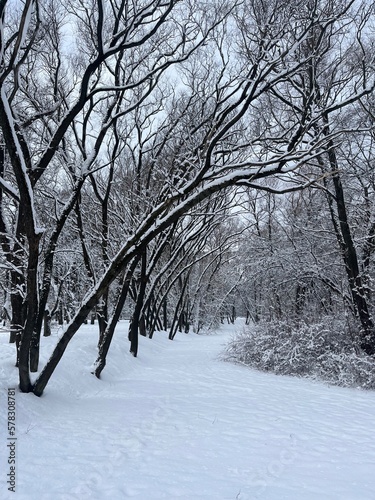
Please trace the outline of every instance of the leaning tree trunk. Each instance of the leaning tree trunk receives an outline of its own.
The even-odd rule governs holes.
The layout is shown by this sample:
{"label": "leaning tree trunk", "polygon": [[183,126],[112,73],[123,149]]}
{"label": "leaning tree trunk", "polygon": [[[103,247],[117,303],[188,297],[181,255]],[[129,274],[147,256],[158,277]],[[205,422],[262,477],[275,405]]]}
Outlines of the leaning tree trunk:
{"label": "leaning tree trunk", "polygon": [[141,252],[141,264],[140,283],[133,315],[132,318],[129,331],[130,351],[134,357],[137,357],[138,349],[138,342],[139,322],[143,306],[145,295],[147,279],[146,273],[147,257],[147,252],[145,247]]}
{"label": "leaning tree trunk", "polygon": [[106,359],[112,341],[116,326],[120,318],[129,290],[131,278],[140,257],[136,257],[133,261],[129,269],[126,274],[122,287],[120,295],[117,301],[115,309],[113,314],[109,321],[98,350],[98,356],[95,365],[95,369],[93,373],[98,379],[106,365]]}
{"label": "leaning tree trunk", "polygon": [[169,336],[168,335],[169,340],[173,340],[176,334],[179,327],[181,317],[183,309],[182,305],[185,298],[185,292],[189,279],[189,273],[185,278],[183,283],[181,277],[179,278],[180,286],[180,294],[175,310],[174,315],[170,329]]}
{"label": "leaning tree trunk", "polygon": [[44,313],[43,330],[43,335],[44,337],[48,337],[51,336],[51,314],[49,310],[47,308]]}

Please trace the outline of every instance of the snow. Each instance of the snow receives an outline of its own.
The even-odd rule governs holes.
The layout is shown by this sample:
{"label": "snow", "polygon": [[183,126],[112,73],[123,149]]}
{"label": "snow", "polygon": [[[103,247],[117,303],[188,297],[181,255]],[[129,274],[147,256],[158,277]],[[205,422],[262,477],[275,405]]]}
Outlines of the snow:
{"label": "snow", "polygon": [[[19,176],[23,177],[21,181],[17,180],[18,184],[24,183],[24,187],[27,191],[27,195],[21,201],[27,205],[32,214],[33,228],[34,234],[37,235],[43,234],[44,230],[38,227],[36,220],[37,220],[35,211],[33,190],[30,179],[27,173],[27,167],[18,136],[16,132],[13,115],[6,93],[5,87],[3,85],[0,90],[0,96],[7,119],[8,124],[18,156],[20,170],[17,177]],[[30,13],[31,6],[26,15],[26,22],[30,22],[28,20]],[[5,180],[1,184],[6,187]]]}
{"label": "snow", "polygon": [[[102,379],[98,380],[89,372],[96,355],[97,328],[85,324],[72,340],[42,398],[27,394],[16,393],[17,432],[16,461],[16,493],[7,492],[6,484],[6,399],[7,389],[17,384],[17,373],[13,365],[13,346],[8,344],[8,334],[0,333],[1,434],[0,445],[0,498],[37,500],[112,499],[159,500],[166,499],[217,500],[373,500],[375,496],[375,446],[373,437],[375,393],[327,386],[317,382],[263,373],[221,361],[219,355],[234,330],[242,326],[240,321],[235,325],[226,325],[215,335],[178,334],[173,342],[169,341],[165,332],[157,333],[153,340],[141,338],[139,358],[133,358],[128,352],[125,324],[120,322]],[[51,338],[43,339],[43,361],[56,343],[57,331]]]}
{"label": "snow", "polygon": [[16,189],[14,189],[12,185],[2,178],[0,178],[0,184],[1,188],[11,196],[17,201],[19,201],[19,194]]}
{"label": "snow", "polygon": [[[21,36],[17,42],[18,51],[23,50],[24,46],[31,21],[35,8],[35,2],[31,0],[31,1],[26,3],[25,7],[26,11],[24,10],[22,17],[21,24]],[[17,59],[21,59],[23,54],[16,54],[18,55]]]}

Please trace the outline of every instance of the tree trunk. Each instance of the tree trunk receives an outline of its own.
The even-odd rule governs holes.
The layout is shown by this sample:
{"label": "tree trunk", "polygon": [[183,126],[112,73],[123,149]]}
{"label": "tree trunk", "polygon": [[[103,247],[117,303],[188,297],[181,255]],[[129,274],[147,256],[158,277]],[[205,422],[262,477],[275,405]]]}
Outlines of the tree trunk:
{"label": "tree trunk", "polygon": [[20,388],[22,392],[32,392],[32,387],[30,376],[30,367],[35,368],[35,364],[39,358],[39,337],[33,337],[38,311],[38,277],[37,273],[39,254],[39,245],[40,235],[35,235],[28,238],[29,246],[29,250],[27,274],[27,294],[26,299],[27,309],[27,313],[25,325],[22,336],[19,353],[19,372]]}
{"label": "tree trunk", "polygon": [[100,300],[97,306],[97,315],[99,331],[99,335],[98,346],[100,346],[102,342],[108,323],[108,292],[106,292]]}
{"label": "tree trunk", "polygon": [[116,326],[120,318],[127,296],[129,291],[130,281],[136,266],[139,260],[139,257],[134,259],[125,277],[122,287],[120,295],[117,301],[115,309],[111,319],[109,321],[101,343],[99,347],[98,356],[95,365],[95,369],[93,373],[97,378],[100,378],[101,373],[105,367],[107,355],[112,341]]}
{"label": "tree trunk", "polygon": [[[366,298],[366,291],[363,284],[359,268],[357,252],[354,244],[348,219],[343,189],[339,172],[337,158],[334,145],[331,140],[328,145],[328,156],[331,170],[333,174],[332,178],[335,192],[335,199],[339,224],[334,224],[344,263],[348,279],[349,286],[355,310],[362,327],[360,343],[361,348],[366,354],[371,355],[375,354],[375,326],[370,314]],[[326,117],[327,126],[324,133],[329,134],[328,121],[328,117]],[[334,217],[332,211],[330,216]]]}
{"label": "tree trunk", "polygon": [[146,326],[145,315],[144,317],[143,313],[139,320],[139,334],[144,337],[147,337],[147,333]]}
{"label": "tree trunk", "polygon": [[43,336],[46,337],[50,336],[51,334],[51,316],[49,310],[45,310],[44,315],[44,323]]}
{"label": "tree trunk", "polygon": [[174,315],[170,329],[169,338],[171,340],[173,340],[177,332],[178,328],[181,328],[180,331],[182,331],[181,325],[181,316],[183,312],[183,304],[185,291],[189,280],[189,273],[183,283],[180,277],[180,285],[181,289],[180,292],[180,296],[176,306]]}
{"label": "tree trunk", "polygon": [[140,317],[144,301],[147,280],[146,271],[147,259],[147,255],[146,248],[144,248],[141,253],[141,266],[140,283],[134,311],[130,326],[129,334],[130,346],[130,351],[134,357],[137,357],[138,349],[138,339],[139,325]]}

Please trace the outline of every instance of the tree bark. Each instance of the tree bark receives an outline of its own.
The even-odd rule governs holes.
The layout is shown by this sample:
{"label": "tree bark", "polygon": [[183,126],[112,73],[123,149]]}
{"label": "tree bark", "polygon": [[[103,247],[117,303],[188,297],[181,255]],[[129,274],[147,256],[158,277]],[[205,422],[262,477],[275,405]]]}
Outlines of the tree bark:
{"label": "tree bark", "polygon": [[120,318],[129,290],[131,278],[140,257],[134,259],[125,277],[119,298],[118,298],[114,312],[108,324],[103,336],[102,341],[99,347],[98,356],[95,365],[95,369],[93,373],[98,379],[106,365],[106,361],[108,352],[112,341],[116,326]]}
{"label": "tree bark", "polygon": [[35,344],[35,338],[33,336],[38,310],[38,283],[37,274],[39,254],[39,247],[40,235],[35,235],[28,238],[29,246],[29,255],[27,273],[27,294],[26,298],[27,310],[26,320],[19,351],[19,370],[20,388],[22,392],[28,392],[32,391],[32,386],[30,378],[30,368],[34,368],[39,358],[39,343]]}
{"label": "tree bark", "polygon": [[129,334],[130,346],[130,351],[134,357],[137,357],[138,351],[138,342],[139,322],[142,309],[144,301],[147,281],[146,271],[147,259],[147,251],[144,247],[141,252],[141,265],[140,282],[135,307],[130,326]]}
{"label": "tree bark", "polygon": [[[367,355],[375,355],[375,326],[370,313],[366,298],[366,291],[363,285],[362,278],[360,273],[357,252],[352,236],[346,208],[344,192],[339,172],[337,156],[333,142],[329,140],[328,147],[328,157],[331,170],[335,194],[335,200],[339,225],[336,224],[336,234],[341,250],[342,257],[344,262],[350,290],[355,310],[362,327],[360,342],[360,346]],[[325,134],[329,135],[328,117],[325,117]]]}

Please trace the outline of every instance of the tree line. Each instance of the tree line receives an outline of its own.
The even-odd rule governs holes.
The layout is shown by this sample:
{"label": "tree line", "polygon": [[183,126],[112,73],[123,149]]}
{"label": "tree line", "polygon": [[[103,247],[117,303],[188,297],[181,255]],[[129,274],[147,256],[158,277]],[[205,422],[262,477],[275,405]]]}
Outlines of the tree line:
{"label": "tree line", "polygon": [[[0,0],[0,238],[4,320],[14,344],[21,391],[41,395],[70,341],[91,313],[98,317],[98,355],[94,372],[99,377],[125,304],[131,303],[130,351],[137,356],[139,334],[150,336],[164,328],[172,340],[178,331],[199,330],[226,317],[233,322],[239,303],[252,320],[292,315],[350,314],[356,319],[358,347],[371,356],[375,351],[375,328],[372,316],[372,262],[375,228],[373,216],[374,65],[373,8],[368,2],[259,0],[250,3],[162,0],[119,1],[85,0]],[[52,318],[65,325],[48,362],[40,368],[39,354],[43,331],[48,336]],[[32,383],[31,372],[41,371]]]}

